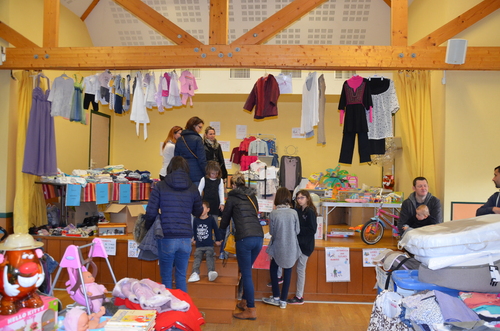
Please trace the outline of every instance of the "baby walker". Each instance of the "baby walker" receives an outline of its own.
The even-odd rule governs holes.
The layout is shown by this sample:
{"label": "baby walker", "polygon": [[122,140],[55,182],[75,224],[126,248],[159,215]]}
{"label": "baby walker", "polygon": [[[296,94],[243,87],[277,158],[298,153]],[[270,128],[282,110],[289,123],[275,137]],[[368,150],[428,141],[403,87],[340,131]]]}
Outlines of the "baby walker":
{"label": "baby walker", "polygon": [[[95,238],[91,243],[81,246],[69,245],[66,249],[51,287],[51,293],[48,295],[53,295],[53,289],[55,286],[59,277],[62,268],[67,268],[69,279],[65,284],[67,292],[76,303],[86,306],[88,315],[94,312],[93,301],[96,300],[104,300],[105,295],[101,293],[96,295],[88,296],[84,280],[83,272],[88,270],[90,265],[92,265],[92,275],[95,279],[97,272],[97,266],[93,260],[94,257],[100,257],[105,259],[114,282],[116,285],[117,282],[103,244],[100,238]],[[86,247],[90,247],[90,250],[87,259],[84,259],[81,250]]]}

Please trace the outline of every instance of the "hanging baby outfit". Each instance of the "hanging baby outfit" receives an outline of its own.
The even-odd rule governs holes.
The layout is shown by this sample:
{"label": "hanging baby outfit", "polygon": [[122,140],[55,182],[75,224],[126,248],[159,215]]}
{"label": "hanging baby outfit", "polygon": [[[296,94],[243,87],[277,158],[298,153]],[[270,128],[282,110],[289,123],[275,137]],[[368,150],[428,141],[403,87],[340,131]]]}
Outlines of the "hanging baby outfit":
{"label": "hanging baby outfit", "polygon": [[181,73],[181,75],[179,79],[181,87],[180,86],[180,91],[182,95],[182,104],[184,105],[188,104],[187,103],[188,98],[190,102],[190,106],[193,106],[192,98],[194,95],[196,90],[198,89],[194,75],[189,71],[186,70]]}
{"label": "hanging baby outfit", "polygon": [[149,118],[145,104],[145,98],[144,89],[146,86],[144,85],[143,78],[141,72],[136,73],[136,82],[134,91],[134,95],[130,117],[130,120],[136,122],[136,133],[139,137],[140,124],[144,124],[144,140],[148,139],[147,138],[147,123],[150,123]]}
{"label": "hanging baby outfit", "polygon": [[75,79],[73,97],[71,105],[70,121],[79,122],[86,125],[86,121],[85,114],[83,108],[83,102],[82,98],[83,90],[83,76],[78,83],[77,78],[77,74],[74,75]]}

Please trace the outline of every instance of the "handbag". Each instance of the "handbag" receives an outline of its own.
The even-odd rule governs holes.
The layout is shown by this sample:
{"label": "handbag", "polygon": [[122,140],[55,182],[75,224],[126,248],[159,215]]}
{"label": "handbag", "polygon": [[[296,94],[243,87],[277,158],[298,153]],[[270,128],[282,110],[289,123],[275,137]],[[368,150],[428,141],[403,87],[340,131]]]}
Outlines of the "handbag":
{"label": "handbag", "polygon": [[225,244],[224,251],[228,253],[235,254],[236,254],[236,244],[234,234],[231,232],[230,232],[227,237],[225,241]]}
{"label": "handbag", "polygon": [[135,224],[133,233],[134,237],[134,241],[135,240],[137,244],[140,244],[146,235],[148,231],[145,226],[145,221],[144,214],[139,214]]}

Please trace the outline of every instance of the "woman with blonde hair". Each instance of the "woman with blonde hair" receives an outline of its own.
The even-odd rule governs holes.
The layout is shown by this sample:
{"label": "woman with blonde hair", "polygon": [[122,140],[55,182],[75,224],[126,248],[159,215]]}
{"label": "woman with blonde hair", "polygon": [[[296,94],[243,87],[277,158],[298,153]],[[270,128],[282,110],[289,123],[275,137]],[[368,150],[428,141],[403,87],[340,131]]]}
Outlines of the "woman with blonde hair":
{"label": "woman with blonde hair", "polygon": [[221,146],[218,142],[216,138],[216,134],[215,129],[211,126],[207,126],[205,130],[204,139],[204,146],[206,154],[206,158],[207,162],[212,160],[216,161],[219,165],[221,170],[221,176],[225,184],[227,177],[228,173],[226,169],[224,158]]}
{"label": "woman with blonde hair", "polygon": [[178,126],[173,126],[170,130],[167,137],[161,146],[161,150],[160,154],[163,158],[163,165],[160,171],[159,177],[162,181],[165,177],[167,172],[167,168],[171,160],[174,156],[175,144],[180,135],[182,131],[182,127]]}

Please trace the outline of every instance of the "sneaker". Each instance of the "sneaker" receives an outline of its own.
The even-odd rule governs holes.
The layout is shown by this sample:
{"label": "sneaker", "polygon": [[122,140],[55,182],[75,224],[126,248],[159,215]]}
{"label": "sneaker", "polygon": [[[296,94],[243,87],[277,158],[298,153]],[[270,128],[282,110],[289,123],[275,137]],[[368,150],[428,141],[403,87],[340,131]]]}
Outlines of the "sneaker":
{"label": "sneaker", "polygon": [[215,280],[218,276],[218,273],[215,271],[210,271],[208,274],[208,278],[210,282],[211,280],[211,282]]}
{"label": "sneaker", "polygon": [[200,281],[200,278],[198,273],[194,272],[193,272],[190,277],[189,276],[188,282],[195,282]]}
{"label": "sneaker", "polygon": [[280,308],[282,309],[286,309],[287,305],[287,301],[281,301],[280,299],[279,304]]}
{"label": "sneaker", "polygon": [[264,303],[276,306],[280,306],[280,301],[279,299],[275,299],[275,298],[271,296],[272,297],[267,298],[263,298],[262,300]]}
{"label": "sneaker", "polygon": [[[283,278],[281,277],[279,278],[278,279],[278,284],[282,284],[283,282]],[[272,287],[272,282],[269,282],[267,285],[267,287]]]}
{"label": "sneaker", "polygon": [[289,304],[297,305],[301,305],[304,304],[304,300],[303,298],[299,298],[296,296],[295,295],[292,299],[288,299],[287,302]]}
{"label": "sneaker", "polygon": [[223,252],[221,253],[220,254],[219,259],[224,260],[225,258],[225,253]]}

